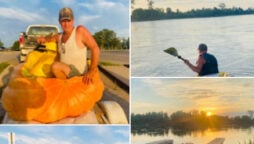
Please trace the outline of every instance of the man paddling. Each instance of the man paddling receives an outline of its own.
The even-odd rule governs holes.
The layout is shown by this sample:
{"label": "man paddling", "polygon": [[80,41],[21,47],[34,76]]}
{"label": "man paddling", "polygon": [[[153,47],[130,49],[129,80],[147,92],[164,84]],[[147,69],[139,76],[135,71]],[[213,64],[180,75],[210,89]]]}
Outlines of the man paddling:
{"label": "man paddling", "polygon": [[198,46],[199,55],[198,59],[196,63],[197,64],[196,66],[190,63],[189,60],[184,59],[185,64],[192,70],[195,72],[197,72],[199,76],[204,76],[210,74],[214,74],[219,72],[218,67],[217,61],[215,57],[216,56],[210,55],[212,54],[207,53],[207,45],[202,43]]}

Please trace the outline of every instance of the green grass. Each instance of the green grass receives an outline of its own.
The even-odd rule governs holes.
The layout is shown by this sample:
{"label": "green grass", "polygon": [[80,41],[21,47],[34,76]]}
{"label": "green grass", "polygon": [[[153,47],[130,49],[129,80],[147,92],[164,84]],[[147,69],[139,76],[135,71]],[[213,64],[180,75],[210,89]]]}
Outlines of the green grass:
{"label": "green grass", "polygon": [[0,63],[0,73],[7,67],[10,65],[8,62],[4,62]]}
{"label": "green grass", "polygon": [[104,66],[121,66],[121,64],[118,64],[110,62],[100,62],[99,65]]}

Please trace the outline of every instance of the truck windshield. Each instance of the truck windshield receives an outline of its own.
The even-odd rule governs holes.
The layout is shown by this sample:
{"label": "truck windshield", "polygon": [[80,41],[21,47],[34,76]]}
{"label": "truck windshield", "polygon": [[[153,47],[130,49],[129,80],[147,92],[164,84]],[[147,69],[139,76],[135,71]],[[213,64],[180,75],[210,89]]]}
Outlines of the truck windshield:
{"label": "truck windshield", "polygon": [[48,35],[53,34],[53,35],[58,33],[58,32],[57,28],[53,27],[41,27],[37,26],[39,27],[30,27],[28,33],[26,34],[31,35],[45,35],[43,36]]}

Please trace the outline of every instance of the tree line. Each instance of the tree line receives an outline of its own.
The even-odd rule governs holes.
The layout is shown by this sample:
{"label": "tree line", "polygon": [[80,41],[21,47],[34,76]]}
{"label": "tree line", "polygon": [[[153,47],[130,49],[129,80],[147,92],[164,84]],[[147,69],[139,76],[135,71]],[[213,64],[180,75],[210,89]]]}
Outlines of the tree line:
{"label": "tree line", "polygon": [[254,14],[254,10],[253,8],[249,8],[245,10],[239,7],[227,8],[226,7],[223,3],[219,5],[219,8],[216,7],[212,8],[193,9],[186,12],[182,12],[178,9],[175,11],[174,11],[170,8],[166,8],[165,10],[162,8],[154,8],[150,6],[148,9],[144,9],[140,8],[133,10],[131,17],[131,21],[135,22],[136,21],[150,21],[154,20],[173,19],[192,18],[214,17],[224,16],[241,15]]}
{"label": "tree line", "polygon": [[4,45],[2,41],[1,40],[0,38],[0,47],[3,47]]}
{"label": "tree line", "polygon": [[173,133],[177,134],[178,135],[182,135],[192,131],[201,130],[205,130],[209,128],[214,128],[218,129],[225,128],[247,128],[253,126],[254,126],[254,112],[253,110],[249,110],[247,115],[232,117],[215,115],[207,116],[207,113],[203,111],[199,111],[195,110],[190,112],[178,111],[173,113],[169,116],[167,113],[163,112],[151,112],[143,114],[131,114],[131,123],[132,133],[145,133],[148,131],[150,131],[158,133],[158,131],[164,133],[168,131],[167,129],[171,129]]}
{"label": "tree line", "polygon": [[[129,38],[121,38],[117,37],[116,33],[112,30],[106,29],[104,29],[100,31],[95,33],[93,36],[99,47],[103,50],[110,50],[129,49],[130,45],[129,44]],[[15,41],[11,47],[11,50],[20,50],[19,47],[19,40]],[[0,46],[2,46],[4,45],[0,39]]]}
{"label": "tree line", "polygon": [[105,29],[104,29],[100,31],[95,33],[93,36],[97,43],[100,48],[103,49],[107,50],[112,49],[129,49],[129,38],[127,39],[123,38],[123,39],[118,38],[116,34],[113,30]]}

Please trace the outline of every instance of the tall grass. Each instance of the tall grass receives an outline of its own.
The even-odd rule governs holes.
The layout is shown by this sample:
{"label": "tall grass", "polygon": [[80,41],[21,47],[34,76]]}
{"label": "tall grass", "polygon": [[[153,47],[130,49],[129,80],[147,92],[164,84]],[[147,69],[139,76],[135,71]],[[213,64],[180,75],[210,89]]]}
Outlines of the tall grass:
{"label": "tall grass", "polygon": [[0,74],[7,66],[8,68],[9,64],[8,62],[3,62],[1,63],[0,64]]}
{"label": "tall grass", "polygon": [[99,65],[104,66],[121,66],[121,64],[120,64],[109,62],[103,61],[105,62],[100,62]]}

